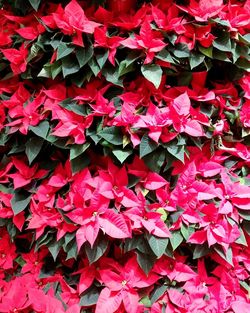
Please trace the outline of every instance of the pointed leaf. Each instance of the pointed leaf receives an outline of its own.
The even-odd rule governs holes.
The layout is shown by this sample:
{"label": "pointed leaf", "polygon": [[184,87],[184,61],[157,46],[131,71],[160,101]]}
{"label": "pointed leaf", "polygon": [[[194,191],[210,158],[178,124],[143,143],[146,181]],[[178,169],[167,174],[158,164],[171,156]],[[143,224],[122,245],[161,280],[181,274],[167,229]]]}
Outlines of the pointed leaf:
{"label": "pointed leaf", "polygon": [[43,121],[37,126],[29,126],[29,129],[38,136],[44,139],[46,139],[48,134],[48,132],[50,128],[49,122],[47,121]]}
{"label": "pointed leaf", "polygon": [[29,1],[31,5],[34,9],[36,11],[37,11],[41,2],[41,0],[29,0]]}
{"label": "pointed leaf", "polygon": [[149,81],[154,84],[155,88],[157,88],[158,89],[160,85],[162,77],[162,74],[163,72],[160,66],[155,64],[152,64],[148,65],[143,65],[141,68],[142,73],[145,78]]}
{"label": "pointed leaf", "polygon": [[29,163],[30,165],[37,156],[41,150],[43,145],[44,139],[35,137],[33,137],[29,139],[26,144],[25,152],[28,158]]}
{"label": "pointed leaf", "polygon": [[158,146],[155,142],[150,139],[147,134],[144,134],[144,135],[141,140],[140,147],[139,145],[139,150],[140,158],[142,158],[155,150]]}
{"label": "pointed leaf", "polygon": [[121,132],[120,129],[114,126],[110,127],[107,127],[105,128],[97,134],[100,136],[110,143],[114,145],[122,145],[123,143],[123,137]]}
{"label": "pointed leaf", "polygon": [[14,213],[14,215],[16,215],[21,212],[25,210],[25,208],[29,205],[31,196],[28,196],[21,192],[15,192],[15,193],[11,201],[11,206]]}
{"label": "pointed leaf", "polygon": [[149,235],[148,242],[150,246],[150,247],[154,253],[157,257],[158,258],[159,258],[164,254],[169,241],[167,238],[162,238],[156,237],[152,235]]}

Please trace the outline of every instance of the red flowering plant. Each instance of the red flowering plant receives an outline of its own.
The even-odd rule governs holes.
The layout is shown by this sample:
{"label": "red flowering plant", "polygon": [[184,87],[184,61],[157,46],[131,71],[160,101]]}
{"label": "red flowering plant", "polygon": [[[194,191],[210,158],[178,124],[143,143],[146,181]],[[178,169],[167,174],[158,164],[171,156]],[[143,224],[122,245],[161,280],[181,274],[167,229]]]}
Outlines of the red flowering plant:
{"label": "red flowering plant", "polygon": [[240,313],[250,312],[250,159],[250,90],[249,59],[250,1],[227,1],[101,0],[83,1],[2,0],[0,14],[0,213],[0,312],[88,313],[93,312],[136,313],[143,312],[158,313],[211,312]]}

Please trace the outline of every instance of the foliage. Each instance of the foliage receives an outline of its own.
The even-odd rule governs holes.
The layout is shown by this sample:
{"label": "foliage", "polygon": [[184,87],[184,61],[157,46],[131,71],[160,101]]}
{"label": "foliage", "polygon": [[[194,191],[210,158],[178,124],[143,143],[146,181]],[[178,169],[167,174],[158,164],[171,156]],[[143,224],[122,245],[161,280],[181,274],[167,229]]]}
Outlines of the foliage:
{"label": "foliage", "polygon": [[163,0],[141,1],[75,1],[9,0],[1,1],[0,60],[0,277],[0,312],[88,313],[191,312],[250,312],[249,288],[250,266],[250,136],[249,16],[250,1],[167,1]]}

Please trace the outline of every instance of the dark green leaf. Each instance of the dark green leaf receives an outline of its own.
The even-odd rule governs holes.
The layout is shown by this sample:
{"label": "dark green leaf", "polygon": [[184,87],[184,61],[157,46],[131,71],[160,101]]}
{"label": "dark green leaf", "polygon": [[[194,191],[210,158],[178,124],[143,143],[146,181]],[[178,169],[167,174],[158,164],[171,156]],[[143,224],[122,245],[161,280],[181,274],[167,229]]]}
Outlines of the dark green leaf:
{"label": "dark green leaf", "polygon": [[113,126],[111,127],[107,127],[100,131],[98,134],[100,136],[110,143],[114,145],[122,145],[123,143],[123,136],[119,128]]}
{"label": "dark green leaf", "polygon": [[52,230],[48,230],[44,232],[44,234],[39,237],[36,241],[35,248],[35,252],[37,252],[41,246],[46,245],[48,246],[51,241],[54,241],[54,237],[53,232]]}
{"label": "dark green leaf", "polygon": [[210,58],[214,57],[213,56],[213,48],[212,46],[207,48],[203,47],[204,46],[200,46],[198,47],[200,52],[206,56]]}
{"label": "dark green leaf", "polygon": [[112,152],[118,160],[119,160],[121,164],[132,154],[132,150],[124,150],[114,149],[116,150],[112,150]]}
{"label": "dark green leaf", "polygon": [[92,71],[95,76],[97,76],[99,74],[100,70],[98,63],[93,59],[95,58],[90,58],[90,61],[89,59],[88,64]]}
{"label": "dark green leaf", "polygon": [[48,248],[54,260],[55,262],[56,260],[56,259],[61,248],[63,243],[63,239],[62,237],[59,241],[55,241],[48,246]]}
{"label": "dark green leaf", "polygon": [[230,247],[227,249],[226,254],[223,249],[220,245],[216,245],[213,247],[216,252],[226,261],[231,265],[234,266],[233,261],[233,257],[232,248]]}
{"label": "dark green leaf", "polygon": [[70,160],[72,160],[76,158],[82,154],[87,150],[90,145],[90,143],[84,143],[86,144],[78,145],[73,145],[70,150]]}
{"label": "dark green leaf", "polygon": [[125,240],[124,251],[126,252],[131,251],[136,249],[140,252],[144,254],[148,254],[152,253],[151,247],[150,249],[147,239],[143,237],[145,236],[139,235],[141,236],[134,236]]}
{"label": "dark green leaf", "polygon": [[93,285],[81,296],[80,301],[80,306],[92,306],[96,304],[100,294],[100,292],[98,288],[95,286]]}
{"label": "dark green leaf", "polygon": [[75,52],[76,52],[76,57],[78,61],[80,68],[81,68],[86,64],[87,64],[89,60],[90,60],[93,55],[93,48],[91,44],[90,46],[86,48],[78,47]]}
{"label": "dark green leaf", "polygon": [[250,235],[250,222],[244,221],[243,224],[243,229],[248,233],[246,234]]}
{"label": "dark green leaf", "polygon": [[142,270],[148,275],[150,271],[154,265],[155,261],[156,261],[156,257],[154,255],[141,253],[142,252],[136,252],[137,257],[137,261]]}
{"label": "dark green leaf", "polygon": [[118,71],[119,77],[133,71],[135,68],[134,64],[132,63],[133,64],[129,64],[128,65],[127,60],[123,60],[119,65],[119,67]]}
{"label": "dark green leaf", "polygon": [[31,5],[34,9],[36,11],[37,11],[41,2],[41,0],[29,0],[29,1]]}
{"label": "dark green leaf", "polygon": [[151,235],[149,235],[148,238],[148,242],[150,247],[154,253],[157,257],[158,258],[159,258],[164,254],[169,241],[169,239],[167,238],[161,238]]}
{"label": "dark green leaf", "polygon": [[21,212],[25,210],[25,208],[29,205],[31,196],[30,195],[28,196],[22,192],[15,192],[13,197],[11,201],[11,206],[14,213],[14,215],[16,215]]}
{"label": "dark green leaf", "polygon": [[29,129],[35,134],[39,137],[40,137],[44,139],[46,139],[48,134],[48,132],[50,128],[49,122],[47,121],[43,121],[37,126],[29,126]]}
{"label": "dark green leaf", "polygon": [[144,65],[141,67],[141,71],[144,77],[149,81],[154,84],[155,88],[159,88],[161,82],[162,76],[163,71],[162,70],[160,66],[155,64],[151,64],[149,65]]}
{"label": "dark green leaf", "polygon": [[59,61],[54,62],[52,65],[51,63],[50,70],[52,79],[55,79],[58,74],[61,73],[62,69],[62,65],[60,64],[61,62]]}
{"label": "dark green leaf", "polygon": [[107,51],[102,54],[95,54],[97,62],[99,66],[100,70],[102,69],[106,62],[108,58],[108,51]]}
{"label": "dark green leaf", "polygon": [[244,220],[249,221],[250,221],[250,211],[248,210],[242,210],[238,209],[239,214]]}
{"label": "dark green leaf", "polygon": [[194,227],[188,226],[187,226],[184,224],[182,224],[181,227],[181,233],[185,240],[189,240],[188,239],[195,230]]}
{"label": "dark green leaf", "polygon": [[63,59],[62,58],[67,56],[73,52],[74,51],[74,47],[70,46],[67,44],[63,42],[61,42],[57,49],[57,60]]}
{"label": "dark green leaf", "polygon": [[214,47],[220,51],[226,52],[230,52],[232,47],[231,48],[231,43],[230,36],[229,32],[224,32],[223,34],[218,37],[218,38],[213,41],[213,47]]}
{"label": "dark green leaf", "polygon": [[85,116],[89,113],[87,113],[87,109],[85,105],[78,105],[77,102],[69,98],[59,102],[59,104],[60,106],[79,115],[81,116]]}
{"label": "dark green leaf", "polygon": [[216,49],[214,49],[213,52],[213,58],[216,59],[226,62],[231,62],[231,61],[228,57],[227,53],[223,51],[220,51]]}
{"label": "dark green leaf", "polygon": [[179,58],[186,58],[190,56],[190,52],[188,46],[185,44],[178,44],[178,45],[174,47],[173,52],[174,55]]}
{"label": "dark green leaf", "polygon": [[29,162],[30,165],[37,156],[41,150],[43,145],[44,139],[36,137],[33,137],[29,139],[26,144],[25,152],[28,158]]}
{"label": "dark green leaf", "polygon": [[184,146],[182,146],[178,145],[174,142],[167,144],[166,148],[168,152],[183,163],[184,163],[184,157],[185,153]]}
{"label": "dark green leaf", "polygon": [[121,78],[120,77],[119,72],[117,68],[118,67],[109,67],[107,68],[103,68],[102,73],[104,77],[105,77],[107,81],[112,83],[113,84],[118,86],[123,87],[123,82]]}
{"label": "dark green leaf", "polygon": [[77,246],[76,242],[75,241],[71,241],[67,246],[67,256],[66,260],[68,260],[74,258],[76,260],[78,255]]}
{"label": "dark green leaf", "polygon": [[81,155],[71,160],[71,168],[73,173],[75,173],[85,168],[89,165],[90,161],[90,160],[87,155]]}
{"label": "dark green leaf", "polygon": [[79,71],[80,67],[78,63],[78,62],[74,56],[70,55],[65,57],[62,60],[62,68],[63,76],[64,78],[68,76],[69,75],[76,73]]}
{"label": "dark green leaf", "polygon": [[167,62],[175,64],[176,63],[175,61],[167,50],[168,49],[164,49],[160,51],[156,56],[156,58],[161,60]]}
{"label": "dark green leaf", "polygon": [[172,237],[171,235],[170,240],[173,250],[176,250],[181,243],[183,242],[183,238],[180,232],[179,231],[175,231],[171,233]]}
{"label": "dark green leaf", "polygon": [[192,53],[190,59],[189,58],[190,66],[191,70],[196,67],[198,66],[204,61],[205,57],[204,55],[195,53]]}
{"label": "dark green leaf", "polygon": [[239,40],[243,42],[248,45],[250,44],[250,34],[248,33],[244,35],[238,34],[239,36]]}
{"label": "dark green leaf", "polygon": [[107,238],[101,238],[96,241],[92,248],[88,242],[85,243],[84,246],[87,257],[90,263],[91,264],[95,262],[104,254],[108,247],[108,242]]}
{"label": "dark green leaf", "polygon": [[158,146],[155,142],[150,139],[147,134],[144,134],[144,135],[141,140],[141,142],[139,148],[139,152],[140,158],[142,158],[155,150]]}
{"label": "dark green leaf", "polygon": [[204,245],[196,245],[193,253],[193,259],[198,259],[208,254],[209,252],[210,254],[210,250],[207,244],[202,244]]}
{"label": "dark green leaf", "polygon": [[239,227],[238,228],[241,234],[239,238],[235,241],[237,244],[242,244],[240,245],[248,246],[245,235],[244,234],[243,230]]}
{"label": "dark green leaf", "polygon": [[160,285],[162,286],[157,286],[155,290],[152,292],[151,297],[151,302],[154,303],[163,295],[168,288],[168,286],[164,285]]}

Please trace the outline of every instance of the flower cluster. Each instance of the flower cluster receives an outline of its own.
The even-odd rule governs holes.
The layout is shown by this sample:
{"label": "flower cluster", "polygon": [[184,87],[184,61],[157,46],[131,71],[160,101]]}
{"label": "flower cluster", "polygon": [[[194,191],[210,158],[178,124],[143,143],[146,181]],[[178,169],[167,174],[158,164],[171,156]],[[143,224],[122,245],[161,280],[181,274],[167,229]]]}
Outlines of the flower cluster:
{"label": "flower cluster", "polygon": [[47,313],[124,313],[187,313],[222,312],[229,313],[250,312],[250,147],[250,90],[249,59],[250,1],[198,1],[132,0],[54,1],[30,0],[24,5],[22,0],[1,1],[0,20],[0,69],[1,73],[0,88],[0,312]]}

